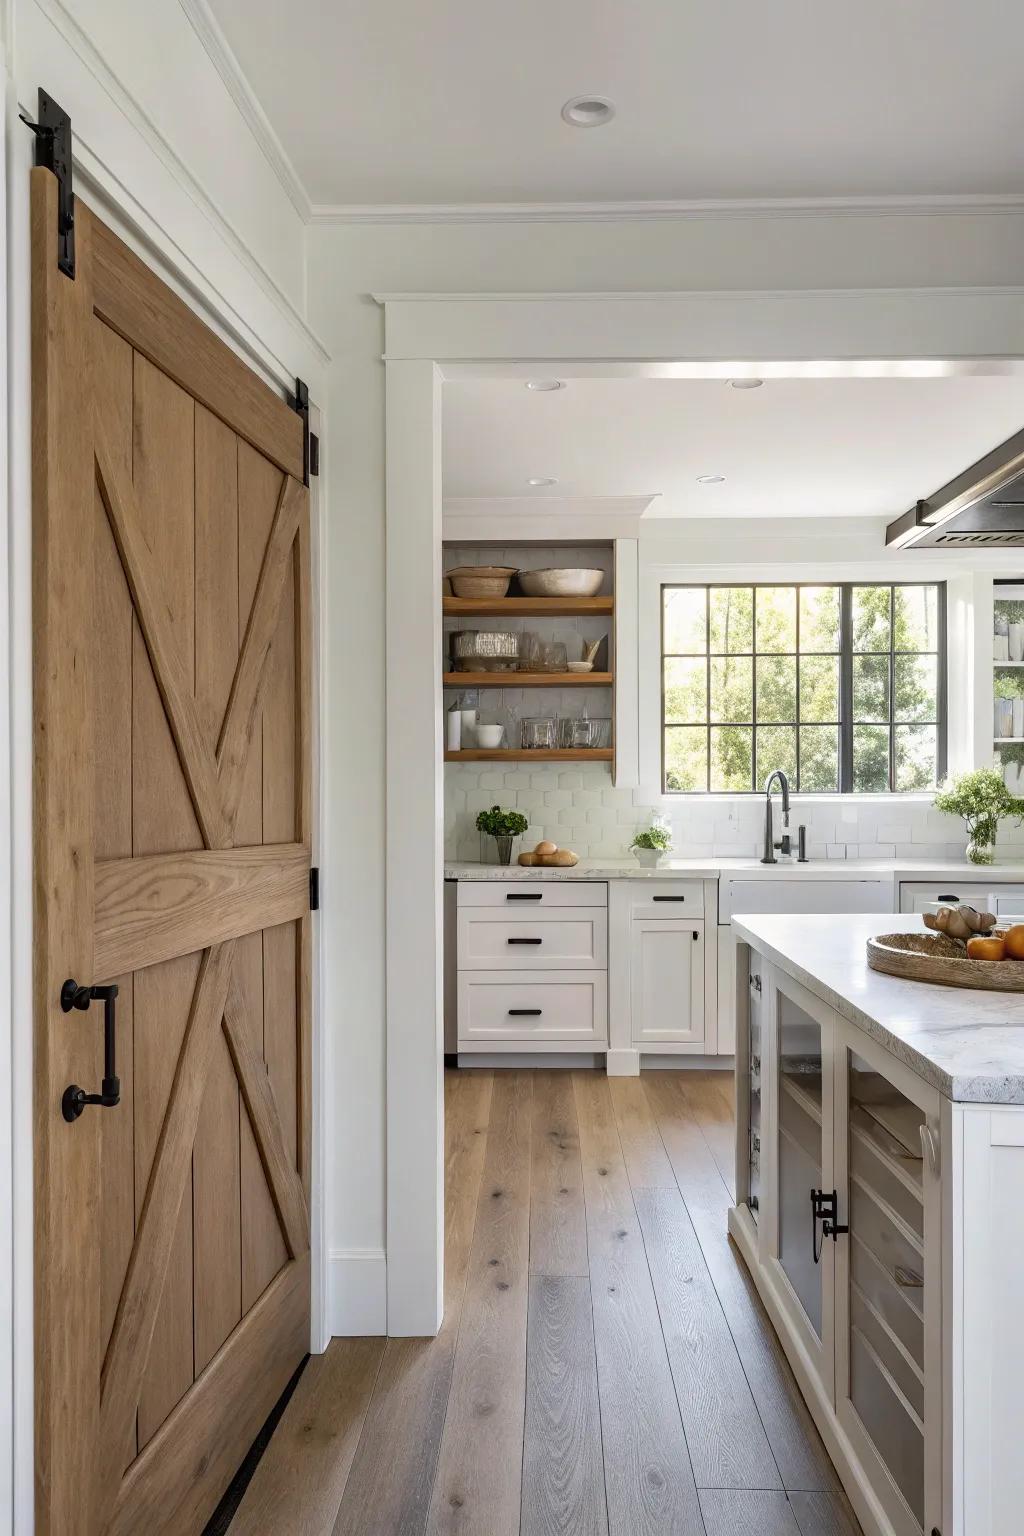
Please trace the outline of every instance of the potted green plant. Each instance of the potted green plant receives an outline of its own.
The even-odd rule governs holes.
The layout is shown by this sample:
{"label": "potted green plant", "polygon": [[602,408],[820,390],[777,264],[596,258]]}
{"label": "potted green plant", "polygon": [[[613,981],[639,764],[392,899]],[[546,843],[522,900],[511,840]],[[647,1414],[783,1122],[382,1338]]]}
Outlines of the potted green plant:
{"label": "potted green plant", "polygon": [[477,830],[494,839],[497,851],[497,864],[510,866],[512,854],[513,840],[527,831],[528,821],[524,815],[516,811],[502,809],[497,804],[490,809],[479,812],[476,819]]}
{"label": "potted green plant", "polygon": [[640,864],[646,867],[654,868],[660,864],[664,856],[671,848],[671,835],[668,826],[656,819],[650,827],[636,834],[630,849]]}
{"label": "potted green plant", "polygon": [[955,776],[935,797],[935,808],[941,811],[962,817],[966,824],[969,839],[966,850],[966,858],[974,864],[990,864],[994,862],[994,848],[999,820],[1010,816],[1019,823],[1024,817],[1024,801],[1016,798],[1008,790],[999,771],[990,767]]}

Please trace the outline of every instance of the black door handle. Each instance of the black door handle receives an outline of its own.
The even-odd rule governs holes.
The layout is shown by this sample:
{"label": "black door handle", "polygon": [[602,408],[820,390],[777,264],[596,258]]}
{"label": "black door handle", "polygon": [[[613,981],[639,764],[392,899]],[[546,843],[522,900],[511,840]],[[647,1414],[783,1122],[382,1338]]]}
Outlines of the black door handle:
{"label": "black door handle", "polygon": [[539,1008],[510,1008],[508,1011],[509,1016],[540,1016],[543,1011]]}
{"label": "black door handle", "polygon": [[810,1196],[812,1207],[812,1254],[815,1265],[819,1263],[822,1251],[817,1239],[817,1221],[821,1221],[822,1245],[826,1238],[831,1236],[834,1243],[838,1242],[838,1235],[850,1232],[849,1225],[838,1223],[838,1193],[834,1190],[829,1194],[817,1189],[811,1189]]}
{"label": "black door handle", "polygon": [[653,895],[653,902],[685,902],[685,896],[679,895]]}
{"label": "black door handle", "polygon": [[543,941],[541,937],[509,937],[506,942],[510,945],[541,945]]}
{"label": "black door handle", "polygon": [[61,1102],[63,1118],[70,1123],[76,1121],[86,1106],[116,1107],[120,1100],[120,1084],[116,1072],[115,1052],[116,1040],[116,1022],[115,1007],[119,989],[116,984],[101,986],[80,986],[72,979],[65,981],[61,989],[60,1004],[64,1013],[72,1010],[87,1011],[94,1000],[104,1002],[104,1071],[100,1094],[90,1094],[76,1084],[71,1084],[65,1089]]}

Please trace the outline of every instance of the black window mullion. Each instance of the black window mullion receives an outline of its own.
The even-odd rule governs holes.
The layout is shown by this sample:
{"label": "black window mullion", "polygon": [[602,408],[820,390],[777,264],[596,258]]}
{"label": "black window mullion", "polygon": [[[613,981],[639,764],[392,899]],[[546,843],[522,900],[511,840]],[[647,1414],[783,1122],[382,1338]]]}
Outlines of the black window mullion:
{"label": "black window mullion", "polygon": [[707,584],[705,588],[706,655],[706,792],[710,793],[711,750],[710,735],[711,726],[710,715],[711,669],[710,602],[711,587]]}
{"label": "black window mullion", "polygon": [[890,613],[890,642],[888,663],[889,681],[889,722],[888,783],[890,792],[894,792],[896,781],[895,752],[895,635],[894,631],[895,617],[895,587],[889,588]]}
{"label": "black window mullion", "polygon": [[853,661],[852,584],[844,583],[840,586],[840,759],[839,790],[843,793],[853,792]]}
{"label": "black window mullion", "polygon": [[757,660],[759,654],[757,636],[757,584],[751,587],[752,595],[752,638],[751,643],[752,671],[751,770],[751,790],[756,793],[758,788],[758,720],[757,697]]}
{"label": "black window mullion", "polygon": [[946,582],[939,582],[937,586],[937,676],[936,711],[937,718],[936,731],[936,781],[941,784],[946,777],[947,767],[947,630]]}

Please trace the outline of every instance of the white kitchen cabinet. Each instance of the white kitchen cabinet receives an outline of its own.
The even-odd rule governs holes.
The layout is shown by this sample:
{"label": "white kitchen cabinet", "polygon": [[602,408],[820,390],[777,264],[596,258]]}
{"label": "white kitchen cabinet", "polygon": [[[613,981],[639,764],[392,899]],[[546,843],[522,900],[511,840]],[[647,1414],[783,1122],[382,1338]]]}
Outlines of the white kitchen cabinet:
{"label": "white kitchen cabinet", "polygon": [[919,882],[902,882],[900,889],[900,911],[919,914],[938,911],[939,907],[964,904],[989,911],[1005,922],[1024,921],[1024,886],[1019,884],[987,882],[975,876],[965,881],[955,880],[926,884]]}
{"label": "white kitchen cabinet", "polygon": [[704,1047],[705,927],[703,919],[632,916],[630,946],[632,1040],[636,1047],[653,1051],[684,1045]]}
{"label": "white kitchen cabinet", "polygon": [[737,1206],[730,1214],[730,1230],[742,1250],[824,1438],[844,1477],[864,1530],[880,1536],[930,1536],[943,1527],[944,1372],[942,1306],[941,1095],[885,1049],[761,955],[742,944],[737,946]]}
{"label": "white kitchen cabinet", "polygon": [[459,881],[457,903],[457,1048],[459,1052],[603,1052],[608,1041],[608,936],[607,885],[602,882],[529,882],[512,878],[477,882]]}

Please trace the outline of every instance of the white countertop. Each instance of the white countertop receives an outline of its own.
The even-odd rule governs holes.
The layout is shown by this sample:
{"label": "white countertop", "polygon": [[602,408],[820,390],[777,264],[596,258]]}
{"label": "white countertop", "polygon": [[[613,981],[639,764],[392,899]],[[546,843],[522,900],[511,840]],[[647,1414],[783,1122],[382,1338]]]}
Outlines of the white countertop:
{"label": "white countertop", "polygon": [[866,941],[869,936],[896,931],[924,930],[922,920],[911,915],[876,914],[851,916],[752,916],[733,918],[734,932],[837,1012],[863,1030],[951,1099],[967,1102],[1024,1105],[1024,994],[969,990],[895,978],[871,970],[867,965]]}
{"label": "white countertop", "polygon": [[899,880],[946,878],[983,886],[988,883],[1024,881],[1024,862],[1007,862],[981,867],[962,861],[893,859],[871,860],[815,860],[804,864],[781,860],[773,865],[764,865],[756,858],[667,859],[655,869],[643,868],[632,857],[623,859],[582,860],[573,868],[545,868],[458,862],[444,863],[444,879],[490,881],[511,880],[644,880],[672,878],[717,879],[723,876],[741,875],[747,879],[838,880],[856,878],[860,875],[887,875]]}

